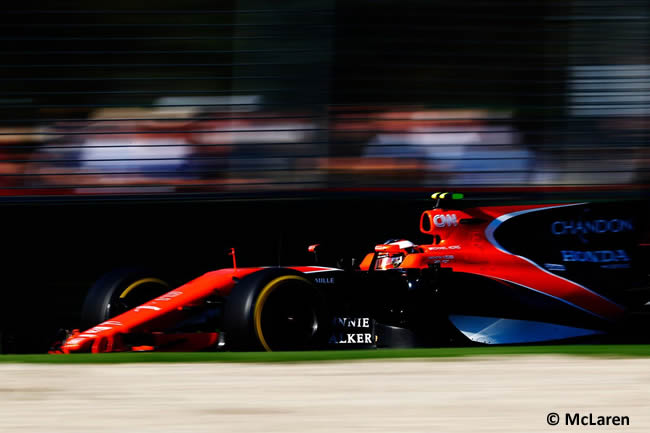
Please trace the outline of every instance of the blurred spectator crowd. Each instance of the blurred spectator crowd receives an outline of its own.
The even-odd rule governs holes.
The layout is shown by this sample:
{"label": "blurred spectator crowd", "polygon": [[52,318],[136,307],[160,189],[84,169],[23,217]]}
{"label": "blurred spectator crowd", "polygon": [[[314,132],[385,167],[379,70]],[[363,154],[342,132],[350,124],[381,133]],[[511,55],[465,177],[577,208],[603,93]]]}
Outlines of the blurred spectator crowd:
{"label": "blurred spectator crowd", "polygon": [[183,101],[165,98],[152,108],[101,108],[87,118],[55,122],[29,127],[5,127],[0,132],[0,192],[4,195],[56,194],[118,194],[139,193],[283,191],[336,188],[580,185],[596,185],[644,183],[649,162],[644,143],[647,138],[648,116],[616,117],[592,120],[580,141],[568,130],[540,124],[545,140],[530,140],[530,133],[513,112],[485,109],[429,109],[418,106],[333,106],[321,111],[297,110],[266,110],[255,97],[247,97],[243,103],[214,101],[183,109]]}

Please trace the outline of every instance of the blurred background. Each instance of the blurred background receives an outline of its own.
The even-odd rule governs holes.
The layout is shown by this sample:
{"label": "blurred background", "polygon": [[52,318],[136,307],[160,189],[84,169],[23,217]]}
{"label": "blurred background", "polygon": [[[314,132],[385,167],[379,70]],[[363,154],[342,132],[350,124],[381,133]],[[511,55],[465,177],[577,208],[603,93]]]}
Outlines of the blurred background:
{"label": "blurred background", "polygon": [[641,191],[647,186],[650,161],[647,144],[650,124],[650,4],[643,0],[544,0],[514,1],[348,0],[226,1],[184,0],[92,1],[69,0],[62,2],[21,2],[2,12],[0,30],[2,65],[0,72],[0,196],[5,201],[72,196],[223,197],[350,190],[360,192],[385,189],[424,190],[447,188],[494,191],[517,187],[520,191],[573,187],[591,190]]}
{"label": "blurred background", "polygon": [[254,0],[100,0],[30,1],[14,2],[0,16],[0,199],[5,257],[0,270],[0,351],[45,351],[56,328],[78,326],[78,314],[87,289],[100,275],[118,266],[135,265],[175,271],[180,281],[231,263],[227,252],[235,246],[239,266],[311,264],[306,245],[329,241],[340,258],[361,257],[376,244],[395,237],[427,242],[418,229],[419,216],[433,191],[452,190],[483,201],[640,199],[641,212],[648,212],[650,104],[650,4],[645,0],[468,0],[461,2],[426,0],[285,0],[281,2]]}

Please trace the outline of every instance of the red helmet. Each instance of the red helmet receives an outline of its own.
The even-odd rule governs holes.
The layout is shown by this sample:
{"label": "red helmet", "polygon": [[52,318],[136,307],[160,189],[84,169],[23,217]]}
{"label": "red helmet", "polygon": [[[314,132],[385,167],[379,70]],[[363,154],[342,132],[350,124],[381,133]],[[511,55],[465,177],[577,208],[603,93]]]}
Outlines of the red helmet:
{"label": "red helmet", "polygon": [[383,270],[396,268],[400,266],[405,256],[415,250],[415,244],[405,239],[391,239],[382,244],[376,246],[375,250],[377,254],[375,265],[375,270]]}

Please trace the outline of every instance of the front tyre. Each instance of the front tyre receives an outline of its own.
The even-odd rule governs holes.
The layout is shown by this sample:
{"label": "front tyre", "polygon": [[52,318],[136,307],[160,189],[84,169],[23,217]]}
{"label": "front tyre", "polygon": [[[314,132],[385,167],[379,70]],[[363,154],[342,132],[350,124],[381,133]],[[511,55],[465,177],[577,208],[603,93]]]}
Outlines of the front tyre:
{"label": "front tyre", "polygon": [[88,329],[98,324],[127,311],[170,291],[172,288],[167,281],[154,271],[138,268],[122,268],[110,272],[102,276],[91,288],[86,297],[82,308],[81,321],[82,329]]}
{"label": "front tyre", "polygon": [[241,280],[234,288],[225,305],[224,321],[226,344],[232,350],[257,350],[276,351],[317,349],[325,346],[329,335],[330,319],[324,298],[316,286],[301,273],[290,269],[280,268],[271,268],[254,273]]}

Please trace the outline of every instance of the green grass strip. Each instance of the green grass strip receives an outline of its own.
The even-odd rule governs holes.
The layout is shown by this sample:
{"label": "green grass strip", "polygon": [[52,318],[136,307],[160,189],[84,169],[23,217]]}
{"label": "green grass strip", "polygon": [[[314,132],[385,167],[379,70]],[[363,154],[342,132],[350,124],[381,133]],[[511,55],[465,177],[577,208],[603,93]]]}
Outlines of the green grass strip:
{"label": "green grass strip", "polygon": [[544,346],[513,346],[454,348],[354,350],[289,352],[203,352],[184,353],[160,352],[143,353],[141,352],[94,354],[48,355],[0,355],[0,362],[11,363],[94,364],[159,362],[216,362],[247,363],[330,361],[364,360],[381,359],[425,359],[476,356],[529,355],[549,355],[553,354],[606,357],[650,357],[650,345],[561,345],[555,346],[548,345]]}

